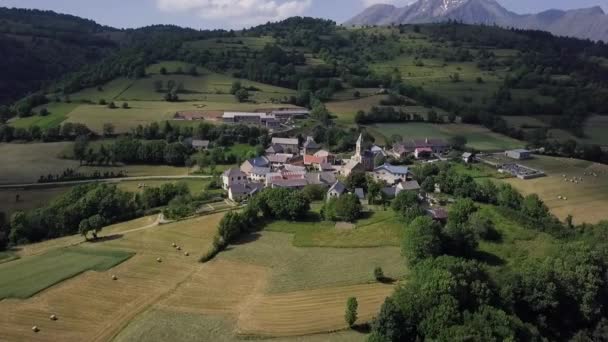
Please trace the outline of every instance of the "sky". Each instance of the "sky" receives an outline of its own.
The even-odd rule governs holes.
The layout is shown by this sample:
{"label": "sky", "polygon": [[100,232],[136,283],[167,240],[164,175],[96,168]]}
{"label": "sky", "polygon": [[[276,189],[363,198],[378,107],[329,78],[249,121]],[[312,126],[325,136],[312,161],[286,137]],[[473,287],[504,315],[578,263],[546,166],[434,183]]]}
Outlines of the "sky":
{"label": "sky", "polygon": [[[98,23],[119,28],[129,28],[145,26],[153,24],[175,24],[180,26],[204,29],[215,28],[236,29],[285,18],[296,15],[328,18],[340,23],[345,21],[357,14],[367,6],[377,3],[390,3],[401,6],[414,0],[0,0],[0,7],[14,7],[44,9],[76,15],[97,21]],[[506,8],[517,13],[531,13],[553,8],[566,9],[601,6],[608,12],[608,0],[497,0]]]}

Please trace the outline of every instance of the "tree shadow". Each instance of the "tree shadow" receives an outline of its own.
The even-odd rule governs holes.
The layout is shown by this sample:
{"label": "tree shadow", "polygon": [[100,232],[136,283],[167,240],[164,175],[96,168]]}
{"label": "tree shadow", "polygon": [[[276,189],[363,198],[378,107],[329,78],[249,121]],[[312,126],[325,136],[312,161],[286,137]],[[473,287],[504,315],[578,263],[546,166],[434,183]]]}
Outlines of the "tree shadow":
{"label": "tree shadow", "polygon": [[506,261],[497,256],[491,253],[483,251],[477,251],[473,254],[473,258],[477,260],[485,263],[492,266],[501,266],[505,265]]}
{"label": "tree shadow", "polygon": [[260,239],[262,235],[258,232],[253,232],[255,233],[250,233],[242,236],[237,240],[232,243],[225,249],[226,251],[230,250],[234,247],[251,243],[256,241]]}
{"label": "tree shadow", "polygon": [[125,236],[122,234],[115,234],[113,235],[98,237],[97,239],[93,239],[86,241],[89,243],[94,243],[92,244],[100,243],[117,240],[122,238]]}
{"label": "tree shadow", "polygon": [[368,323],[360,323],[362,324],[357,324],[352,327],[352,330],[358,333],[363,334],[370,334],[371,332],[371,325]]}
{"label": "tree shadow", "polygon": [[377,279],[377,281],[383,284],[395,284],[397,281],[398,280],[390,277],[383,276],[382,278]]}

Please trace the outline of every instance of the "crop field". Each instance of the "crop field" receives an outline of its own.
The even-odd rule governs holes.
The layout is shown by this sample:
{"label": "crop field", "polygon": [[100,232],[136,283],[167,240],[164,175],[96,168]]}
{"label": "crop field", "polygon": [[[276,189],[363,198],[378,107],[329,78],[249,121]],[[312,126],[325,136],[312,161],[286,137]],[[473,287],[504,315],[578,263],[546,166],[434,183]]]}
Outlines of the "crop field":
{"label": "crop field", "polygon": [[192,194],[196,194],[202,192],[204,188],[208,183],[208,181],[195,179],[185,179],[183,180],[157,180],[135,181],[126,181],[117,183],[118,188],[125,191],[132,192],[143,192],[144,188],[155,187],[159,187],[165,184],[173,184],[182,183],[187,185]]}
{"label": "crop field", "polygon": [[395,214],[392,210],[372,212],[368,217],[358,221],[353,229],[342,229],[336,228],[334,223],[328,222],[297,222],[277,221],[272,223],[264,229],[268,231],[281,232],[294,234],[293,245],[297,247],[325,247],[348,248],[358,248],[392,246],[399,246],[403,237],[404,225]]}
{"label": "crop field", "polygon": [[6,298],[27,298],[51,286],[64,280],[75,276],[86,271],[105,271],[109,269],[131,257],[131,253],[116,250],[75,247],[69,247],[55,250],[41,255],[21,259],[0,265],[0,300]]}
{"label": "crop field", "polygon": [[378,106],[383,98],[387,97],[384,95],[375,95],[371,96],[365,97],[359,99],[340,101],[331,101],[326,104],[327,109],[333,114],[337,115],[337,122],[349,125],[354,124],[354,119],[356,114],[359,110],[368,111],[374,106]]}
{"label": "crop field", "polygon": [[61,159],[57,157],[62,151],[72,144],[71,142],[61,142],[57,143],[39,143],[17,144],[8,144],[4,143],[0,144],[0,154],[1,158],[0,175],[0,184],[16,184],[36,182],[41,175],[54,174],[60,173],[69,168],[76,168],[79,162],[72,160]]}
{"label": "crop field", "polygon": [[462,136],[466,137],[468,141],[467,146],[476,149],[483,151],[496,151],[523,147],[524,143],[506,136],[492,132],[489,130],[480,126],[461,124],[439,124],[417,123],[404,123],[400,124],[377,124],[370,127],[371,134],[387,138],[393,135],[398,135],[405,139],[441,138],[448,139],[455,136]]}
{"label": "crop field", "polygon": [[125,78],[117,78],[98,88],[97,87],[84,89],[76,93],[70,95],[70,99],[73,101],[90,101],[97,103],[101,100],[112,101],[117,100],[121,94],[129,88],[132,84],[133,80]]}
{"label": "crop field", "polygon": [[35,125],[41,128],[46,128],[59,126],[67,117],[70,112],[76,108],[79,104],[72,103],[52,102],[52,103],[35,108],[33,112],[38,113],[43,108],[47,108],[49,115],[45,116],[34,115],[34,116],[23,118],[17,118],[11,121],[10,120],[10,125],[16,128],[28,128],[33,125]]}
{"label": "crop field", "polygon": [[[575,223],[596,223],[603,220],[608,220],[608,214],[605,209],[608,205],[608,166],[572,159],[537,156],[533,159],[528,161],[520,161],[524,165],[547,172],[547,177],[529,180],[510,179],[506,181],[524,194],[537,193],[545,203],[557,217],[563,220],[569,215],[573,215]],[[582,178],[582,182],[575,183],[570,181],[575,177]],[[597,177],[588,175],[595,173]],[[559,195],[567,199],[559,199]]]}

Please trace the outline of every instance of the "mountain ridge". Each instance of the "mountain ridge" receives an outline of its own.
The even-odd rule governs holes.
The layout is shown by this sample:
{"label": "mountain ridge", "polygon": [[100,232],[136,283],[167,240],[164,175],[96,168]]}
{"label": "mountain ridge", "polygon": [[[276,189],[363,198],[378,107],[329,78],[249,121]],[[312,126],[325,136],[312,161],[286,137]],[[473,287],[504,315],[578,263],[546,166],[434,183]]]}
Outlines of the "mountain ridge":
{"label": "mountain ridge", "polygon": [[518,14],[508,10],[494,0],[419,0],[413,3],[403,7],[381,4],[371,6],[345,23],[348,26],[405,24],[418,24],[439,22],[454,20],[469,24],[500,25],[498,26],[549,31],[556,35],[573,37],[608,42],[608,16],[600,6],[570,10],[551,9],[534,14]]}

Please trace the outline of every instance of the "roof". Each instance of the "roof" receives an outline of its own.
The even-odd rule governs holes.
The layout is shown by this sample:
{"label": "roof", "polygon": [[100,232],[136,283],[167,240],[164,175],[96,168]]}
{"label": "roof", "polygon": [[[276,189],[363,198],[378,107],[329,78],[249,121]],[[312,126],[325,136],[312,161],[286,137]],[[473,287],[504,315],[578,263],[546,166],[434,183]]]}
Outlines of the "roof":
{"label": "roof", "polygon": [[276,153],[278,154],[270,155],[266,157],[270,163],[286,163],[291,159],[292,159],[294,155],[292,154],[288,154]]}
{"label": "roof", "polygon": [[250,173],[252,174],[259,175],[265,175],[271,172],[271,169],[268,167],[253,167],[253,168]]}
{"label": "roof", "polygon": [[306,180],[307,178],[309,184],[312,185],[326,185],[328,186],[335,183],[337,180],[335,175],[331,172],[318,172],[316,173],[307,173],[306,176]]}
{"label": "roof", "polygon": [[283,166],[285,171],[290,172],[305,172],[307,167],[295,165],[290,164],[286,164]]}
{"label": "roof", "polygon": [[433,152],[433,150],[429,147],[419,147],[421,148],[416,148],[415,151],[418,152]]}
{"label": "roof", "polygon": [[320,164],[326,162],[326,158],[322,157],[318,157],[311,155],[305,155],[304,158],[304,163],[305,165]]}
{"label": "roof", "polygon": [[474,155],[473,154],[469,152],[464,152],[466,153],[463,153],[462,157],[465,158],[470,158]]}
{"label": "roof", "polygon": [[506,152],[515,153],[531,153],[531,151],[524,149],[513,149],[515,150],[510,150]]}
{"label": "roof", "polygon": [[330,171],[334,170],[333,166],[329,163],[325,162],[323,162],[319,164],[321,170],[326,171]]}
{"label": "roof", "polygon": [[361,166],[362,164],[354,160],[350,160],[347,164],[342,167],[347,170],[352,170],[356,168],[357,166]]}
{"label": "roof", "polygon": [[291,188],[296,187],[303,187],[307,185],[308,185],[308,180],[304,178],[300,178],[302,179],[274,179],[270,180],[270,184],[279,187]]}
{"label": "roof", "polygon": [[250,184],[235,184],[230,187],[229,191],[233,194],[250,194],[250,195],[255,193],[264,188],[262,184],[252,183],[248,183]]}
{"label": "roof", "polygon": [[410,191],[414,190],[418,190],[421,188],[419,184],[416,180],[411,180],[413,181],[409,181],[401,182],[398,186],[401,190]]}
{"label": "roof", "polygon": [[448,218],[448,213],[446,209],[444,208],[438,207],[440,208],[432,208],[427,210],[427,211],[432,218],[438,220],[444,220]]}
{"label": "roof", "polygon": [[231,168],[227,170],[222,174],[225,177],[241,176],[246,175],[240,169],[236,168]]}
{"label": "roof", "polygon": [[236,117],[258,117],[261,119],[265,119],[274,118],[274,115],[261,112],[224,112],[223,116],[221,116],[225,119],[233,119]]}
{"label": "roof", "polygon": [[248,160],[253,166],[254,167],[266,167],[269,165],[269,161],[267,158],[263,157],[258,157]]}
{"label": "roof", "polygon": [[210,142],[209,140],[192,140],[192,146],[195,147],[202,147],[206,148],[209,146]]}
{"label": "roof", "polygon": [[316,149],[321,148],[321,145],[317,144],[313,138],[309,136],[303,146],[306,148],[311,149]]}
{"label": "roof", "polygon": [[275,110],[271,112],[274,115],[291,115],[289,114],[294,115],[303,114],[307,115],[311,112],[309,110],[305,109],[285,109],[281,110]]}
{"label": "roof", "polygon": [[316,157],[327,157],[331,156],[331,153],[325,150],[319,150],[313,155]]}
{"label": "roof", "polygon": [[330,188],[328,192],[335,192],[339,194],[343,194],[346,190],[346,186],[341,182],[340,181],[336,181]]}
{"label": "roof", "polygon": [[373,145],[370,150],[375,153],[380,153],[385,151],[380,147],[376,145]]}
{"label": "roof", "polygon": [[356,196],[361,200],[365,198],[364,189],[360,188],[356,188],[354,193],[355,193]]}
{"label": "roof", "polygon": [[396,175],[407,175],[409,172],[409,167],[397,166],[387,163],[383,165],[375,168],[373,172],[379,171],[383,169],[388,171],[390,173]]}
{"label": "roof", "polygon": [[287,145],[299,145],[299,140],[296,138],[278,138],[274,137],[276,138],[272,138],[272,144]]}
{"label": "roof", "polygon": [[396,191],[396,187],[386,187],[382,189],[382,192],[389,197],[395,197]]}
{"label": "roof", "polygon": [[266,153],[270,153],[274,154],[278,153],[282,153],[284,150],[282,146],[277,144],[272,144],[267,150],[266,148]]}

